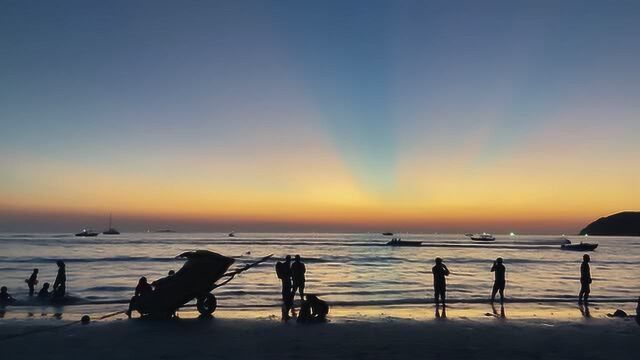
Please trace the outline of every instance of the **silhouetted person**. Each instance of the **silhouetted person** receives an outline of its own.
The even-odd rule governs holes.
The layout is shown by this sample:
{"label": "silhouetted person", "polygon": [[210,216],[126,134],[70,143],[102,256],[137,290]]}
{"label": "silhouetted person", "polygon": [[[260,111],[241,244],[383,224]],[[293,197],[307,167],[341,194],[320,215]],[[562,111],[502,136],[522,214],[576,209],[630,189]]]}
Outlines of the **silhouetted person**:
{"label": "silhouetted person", "polygon": [[496,293],[500,292],[500,303],[503,304],[504,302],[504,291],[506,282],[505,277],[506,269],[503,263],[503,259],[499,257],[494,262],[490,272],[495,272],[495,278],[491,298],[491,302],[493,303],[495,299]]}
{"label": "silhouetted person", "polygon": [[580,279],[581,287],[579,294],[579,304],[588,303],[588,300],[590,292],[590,285],[592,282],[589,263],[590,261],[590,256],[586,253],[583,257],[583,261],[580,269],[581,275]]}
{"label": "silhouetted person", "polygon": [[146,277],[140,277],[138,284],[135,289],[134,294],[130,301],[129,307],[126,313],[129,318],[131,317],[132,311],[137,309],[140,302],[144,300],[144,298],[148,296],[153,293],[153,288],[148,282]]}
{"label": "silhouetted person", "polygon": [[49,290],[50,284],[47,282],[46,282],[38,293],[37,297],[40,299],[44,299],[49,297],[50,293]]}
{"label": "silhouetted person", "polygon": [[14,303],[16,301],[8,292],[8,290],[6,286],[2,286],[0,289],[0,305],[5,305]]}
{"label": "silhouetted person", "polygon": [[299,291],[301,301],[305,300],[304,299],[305,277],[306,268],[305,264],[301,262],[300,255],[295,255],[295,261],[291,264],[291,269],[293,288],[292,292],[295,298],[296,291]]}
{"label": "silhouetted person", "polygon": [[449,276],[450,273],[448,269],[444,264],[442,259],[438,257],[435,260],[435,266],[431,269],[434,277],[434,300],[437,306],[441,297],[442,300],[442,305],[445,306],[446,296],[446,276]]}
{"label": "silhouetted person", "polygon": [[24,281],[27,283],[29,290],[29,296],[33,296],[35,290],[35,286],[38,282],[37,278],[39,270],[36,268],[37,269],[33,269],[31,276],[27,279]]}
{"label": "silhouetted person", "polygon": [[63,298],[66,293],[66,265],[62,260],[57,261],[58,271],[56,278],[53,285],[53,290],[52,294],[53,298]]}
{"label": "silhouetted person", "polygon": [[289,312],[293,307],[293,299],[294,295],[292,291],[291,257],[289,254],[285,258],[285,262],[277,262],[275,266],[276,273],[278,277],[281,281],[282,286],[281,291],[283,303],[282,310],[282,320],[289,320],[290,318]]}
{"label": "silhouetted person", "polygon": [[299,314],[297,320],[299,322],[321,322],[326,321],[326,317],[329,311],[329,307],[327,303],[319,298],[315,295],[307,295],[306,298],[307,300],[302,303]]}

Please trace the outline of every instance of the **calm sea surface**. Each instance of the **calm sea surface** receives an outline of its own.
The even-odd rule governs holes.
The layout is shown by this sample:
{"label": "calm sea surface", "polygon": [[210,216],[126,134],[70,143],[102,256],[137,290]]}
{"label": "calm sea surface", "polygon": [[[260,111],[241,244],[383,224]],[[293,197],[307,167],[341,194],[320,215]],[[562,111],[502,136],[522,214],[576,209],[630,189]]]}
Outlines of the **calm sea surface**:
{"label": "calm sea surface", "polygon": [[[173,257],[187,250],[206,249],[236,258],[235,267],[272,253],[278,258],[288,254],[300,254],[307,266],[307,292],[319,294],[334,305],[357,306],[379,306],[397,304],[419,304],[431,299],[432,289],[431,269],[434,257],[442,257],[452,273],[448,280],[448,299],[470,303],[488,299],[492,283],[491,261],[499,256],[504,258],[507,269],[507,297],[517,302],[574,301],[579,288],[579,270],[582,253],[559,250],[560,236],[498,236],[496,241],[488,244],[472,242],[463,235],[406,234],[402,239],[423,241],[423,247],[393,248],[382,245],[390,239],[379,234],[342,234],[238,233],[234,239],[217,233],[183,234],[130,233],[114,236],[101,235],[95,238],[82,238],[67,234],[0,234],[0,284],[7,287],[18,300],[27,301],[27,288],[24,281],[35,266],[40,269],[39,286],[46,282],[53,283],[56,272],[55,261],[61,259],[67,263],[68,290],[78,303],[105,303],[126,301],[131,295],[139,277],[145,276],[152,280],[164,276],[171,269],[178,270],[184,262]],[[592,296],[593,302],[634,302],[640,294],[640,238],[606,237],[589,237],[587,241],[600,243],[598,249],[591,253],[593,283]],[[243,274],[215,291],[220,307],[237,308],[278,306],[279,301],[279,284],[274,272],[275,259]],[[574,243],[585,239],[581,237],[569,237]]]}

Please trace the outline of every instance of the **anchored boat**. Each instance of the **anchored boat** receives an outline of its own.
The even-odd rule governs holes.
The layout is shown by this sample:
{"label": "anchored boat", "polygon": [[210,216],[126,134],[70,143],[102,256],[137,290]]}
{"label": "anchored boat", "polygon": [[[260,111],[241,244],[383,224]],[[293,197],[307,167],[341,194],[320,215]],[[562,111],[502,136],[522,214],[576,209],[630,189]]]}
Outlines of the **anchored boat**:
{"label": "anchored boat", "polygon": [[560,248],[563,250],[580,251],[594,251],[598,246],[598,244],[594,243],[587,243],[581,242],[578,244],[562,244]]}
{"label": "anchored boat", "polygon": [[417,241],[405,241],[400,238],[393,238],[393,239],[386,243],[386,245],[391,246],[421,246],[423,242]]}
{"label": "anchored boat", "polygon": [[80,232],[75,234],[75,236],[82,237],[94,237],[99,235],[99,233],[92,230],[84,229]]}
{"label": "anchored boat", "polygon": [[480,234],[475,234],[471,236],[470,237],[471,240],[476,241],[495,241],[495,237],[492,235],[487,233],[484,233]]}

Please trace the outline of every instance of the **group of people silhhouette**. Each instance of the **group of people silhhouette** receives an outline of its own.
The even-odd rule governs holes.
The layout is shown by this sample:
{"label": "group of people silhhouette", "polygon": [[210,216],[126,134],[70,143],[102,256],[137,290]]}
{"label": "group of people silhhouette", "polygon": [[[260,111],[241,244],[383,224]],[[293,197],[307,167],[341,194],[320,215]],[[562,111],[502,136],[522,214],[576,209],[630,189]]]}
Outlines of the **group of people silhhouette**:
{"label": "group of people silhhouette", "polygon": [[296,255],[292,264],[291,260],[291,256],[287,255],[284,262],[277,262],[275,266],[276,273],[281,282],[282,306],[282,320],[288,321],[292,316],[296,316],[294,306],[294,298],[297,291],[300,297],[301,303],[299,312],[297,315],[297,322],[315,322],[324,321],[329,310],[328,304],[313,294],[306,295],[306,300],[304,292],[306,279],[305,277],[306,269],[305,265],[301,260],[300,255]]}
{"label": "group of people silhhouette", "polygon": [[[446,277],[450,275],[449,270],[441,258],[437,257],[435,260],[435,264],[432,269],[434,281],[434,300],[437,307],[441,302],[444,308],[446,305]],[[501,257],[494,261],[490,271],[494,273],[494,282],[491,294],[491,303],[494,303],[496,295],[499,293],[500,297],[500,303],[504,305],[504,294],[506,283],[506,268]],[[578,298],[579,304],[584,305],[588,304],[590,288],[592,281],[589,262],[591,257],[585,253],[580,269],[580,280],[581,286]]]}
{"label": "group of people silhhouette", "polygon": [[[66,266],[64,262],[60,260],[56,262],[58,269],[52,291],[48,291],[51,285],[46,281],[36,295],[39,300],[58,300],[64,298],[66,291]],[[40,269],[34,268],[29,278],[25,279],[25,283],[27,284],[29,297],[33,297],[35,293],[35,287],[39,282],[38,277]],[[16,302],[16,299],[9,294],[6,286],[2,286],[0,289],[0,305],[12,304]]]}
{"label": "group of people silhhouette", "polygon": [[[296,316],[294,305],[294,299],[297,292],[301,301],[297,318],[297,322],[317,322],[324,321],[329,311],[329,307],[327,303],[312,294],[305,295],[306,267],[297,254],[293,262],[288,254],[284,260],[276,263],[275,268],[277,276],[281,282],[282,306],[282,319],[286,321]],[[445,309],[446,305],[447,278],[451,273],[441,257],[437,257],[432,268],[434,297],[437,317],[446,317]],[[64,297],[66,293],[66,267],[64,261],[57,261],[58,271],[53,286],[53,290],[49,292],[50,284],[45,282],[37,294],[38,299],[45,299],[56,300]],[[585,316],[588,316],[588,304],[592,281],[590,265],[590,256],[585,253],[580,268],[580,290],[578,296],[578,301]],[[490,299],[493,305],[496,295],[500,294],[500,303],[504,304],[504,294],[506,283],[506,268],[503,260],[500,256],[493,263],[490,272],[494,273],[494,281]],[[136,287],[134,297],[131,299],[127,315],[131,316],[131,312],[136,309],[145,298],[154,292],[154,286],[159,286],[162,279],[151,284],[147,281],[146,277],[141,277]],[[34,269],[29,278],[25,279],[30,297],[34,297],[38,281],[39,269]],[[0,291],[0,305],[14,304],[16,300],[10,295],[6,286],[1,286]],[[172,269],[167,276],[171,277],[175,273]],[[640,298],[639,298],[637,312],[640,312]],[[442,303],[442,315],[438,310]]]}

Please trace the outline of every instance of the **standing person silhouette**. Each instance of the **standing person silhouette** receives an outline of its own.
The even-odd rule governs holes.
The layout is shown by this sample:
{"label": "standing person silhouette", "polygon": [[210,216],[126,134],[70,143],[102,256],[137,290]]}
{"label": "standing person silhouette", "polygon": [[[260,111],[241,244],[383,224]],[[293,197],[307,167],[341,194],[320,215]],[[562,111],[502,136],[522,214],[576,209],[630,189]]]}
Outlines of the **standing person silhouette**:
{"label": "standing person silhouette", "polygon": [[300,255],[296,255],[294,261],[291,266],[291,271],[293,286],[292,292],[295,298],[296,291],[299,291],[301,301],[304,301],[305,276],[306,269],[305,264],[301,262],[301,258]]}
{"label": "standing person silhouette", "polygon": [[590,256],[586,253],[583,257],[583,261],[581,265],[580,270],[581,275],[580,280],[581,286],[579,294],[579,304],[583,303],[588,304],[588,300],[590,292],[590,285],[592,281],[589,262],[590,262]]}
{"label": "standing person silhouette", "polygon": [[30,297],[34,295],[35,287],[35,286],[38,282],[37,278],[39,270],[36,268],[37,269],[33,269],[31,276],[27,279],[24,281],[27,283],[29,290],[29,295]]}
{"label": "standing person silhouette", "polygon": [[506,283],[505,277],[506,269],[503,264],[503,260],[500,256],[493,262],[493,266],[491,268],[491,272],[495,272],[495,278],[491,298],[491,303],[495,302],[495,297],[498,292],[500,293],[500,303],[504,305],[504,291]]}
{"label": "standing person silhouette", "polygon": [[53,290],[52,294],[53,298],[63,298],[66,293],[66,266],[64,262],[58,259],[57,264],[58,268],[58,272],[55,280],[53,286]]}
{"label": "standing person silhouette", "polygon": [[282,308],[282,319],[286,321],[290,319],[289,313],[293,306],[293,299],[294,295],[292,292],[292,284],[291,261],[291,256],[287,255],[285,258],[285,262],[277,262],[275,266],[276,273],[278,277],[281,281],[282,286],[281,291],[283,303]]}
{"label": "standing person silhouette", "polygon": [[432,271],[434,279],[434,300],[437,307],[439,304],[439,298],[441,298],[443,307],[445,306],[446,294],[446,276],[449,276],[450,272],[446,266],[441,258],[437,257],[435,260],[435,266],[433,266]]}

